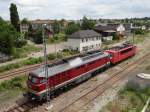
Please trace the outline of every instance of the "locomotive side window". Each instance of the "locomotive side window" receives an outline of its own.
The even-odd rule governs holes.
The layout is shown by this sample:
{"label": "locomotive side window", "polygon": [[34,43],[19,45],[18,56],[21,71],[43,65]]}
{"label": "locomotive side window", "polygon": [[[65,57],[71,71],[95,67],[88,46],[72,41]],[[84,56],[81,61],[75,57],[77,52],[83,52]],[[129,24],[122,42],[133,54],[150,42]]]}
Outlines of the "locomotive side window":
{"label": "locomotive side window", "polygon": [[129,48],[129,49],[121,51],[121,55],[122,54],[126,53],[132,50],[132,48]]}
{"label": "locomotive side window", "polygon": [[109,58],[112,59],[113,58],[113,54],[109,54]]}

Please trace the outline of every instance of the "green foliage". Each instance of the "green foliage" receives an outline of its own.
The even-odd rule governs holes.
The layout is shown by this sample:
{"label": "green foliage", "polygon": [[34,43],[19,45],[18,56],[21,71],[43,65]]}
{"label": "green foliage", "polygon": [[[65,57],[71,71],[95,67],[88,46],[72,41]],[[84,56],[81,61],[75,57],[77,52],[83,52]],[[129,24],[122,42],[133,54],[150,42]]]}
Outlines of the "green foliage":
{"label": "green foliage", "polygon": [[86,30],[93,29],[95,25],[95,21],[91,20],[89,20],[85,15],[83,18],[83,23],[82,21],[81,28],[82,30]]}
{"label": "green foliage", "polygon": [[[115,110],[118,110],[118,112],[139,112],[141,111],[150,95],[150,85],[148,85],[144,87],[145,86],[140,86],[139,83],[136,82],[132,80],[131,80],[129,81],[128,81],[126,86],[124,87],[126,88],[121,89],[119,92],[119,97],[115,100],[114,101],[109,103],[104,109],[104,110],[112,112],[116,111]],[[112,109],[116,109],[114,110]]]}
{"label": "green foliage", "polygon": [[20,35],[19,33],[15,40],[15,44],[14,42],[15,47],[20,48],[26,45],[27,43],[27,42],[24,38],[24,33],[20,33]]}
{"label": "green foliage", "polygon": [[80,53],[78,51],[66,49],[63,49],[62,51],[62,55],[65,57],[77,54]]}
{"label": "green foliage", "polygon": [[65,33],[68,35],[70,35],[75,32],[79,30],[80,30],[80,26],[79,25],[74,23],[74,22],[70,23],[65,29]]}
{"label": "green foliage", "polygon": [[12,90],[16,89],[23,90],[25,89],[24,84],[24,83],[26,79],[25,75],[24,77],[17,77],[10,79],[12,80],[7,80],[1,83],[0,84],[0,92],[5,91]]}
{"label": "green foliage", "polygon": [[16,45],[14,45],[16,38],[18,35],[16,31],[12,25],[10,24],[9,24],[3,20],[1,18],[0,23],[0,52],[10,55],[14,53],[14,46]]}
{"label": "green foliage", "polygon": [[140,35],[144,35],[145,33],[145,31],[140,29],[137,29],[132,32],[137,35],[139,34]]}
{"label": "green foliage", "polygon": [[55,43],[59,43],[67,40],[67,36],[65,34],[61,33],[57,34],[56,34],[52,37],[54,38],[49,38],[48,41],[48,43],[52,43],[51,44]]}
{"label": "green foliage", "polygon": [[119,35],[115,34],[113,36],[113,40],[119,40]]}
{"label": "green foliage", "polygon": [[29,22],[27,18],[24,18],[21,22],[21,24],[29,24]]}
{"label": "green foliage", "polygon": [[39,44],[43,43],[42,29],[40,28],[38,29],[33,31],[31,35],[33,37],[31,37],[33,41],[37,44]]}
{"label": "green foliage", "polygon": [[51,53],[52,54],[48,54],[47,58],[48,56],[48,60],[54,60],[56,57],[56,55]]}
{"label": "green foliage", "polygon": [[56,34],[60,32],[61,28],[61,25],[60,24],[56,19],[52,25],[53,30],[54,34]]}
{"label": "green foliage", "polygon": [[149,64],[146,68],[146,70],[150,70],[150,66]]}
{"label": "green foliage", "polygon": [[12,3],[11,2],[10,11],[10,18],[11,22],[15,29],[19,32],[20,30],[19,17],[16,5]]}
{"label": "green foliage", "polygon": [[0,72],[4,72],[12,69],[19,68],[26,65],[31,65],[41,63],[43,60],[44,59],[40,57],[38,58],[30,58],[19,62],[7,65],[3,66],[0,67]]}
{"label": "green foliage", "polygon": [[37,52],[41,50],[41,48],[39,48],[33,45],[26,44],[26,45],[21,48],[17,48],[13,51],[15,51],[14,54],[14,58],[22,58],[27,56],[27,55],[32,53],[33,52]]}
{"label": "green foliage", "polygon": [[[43,62],[43,57],[38,57],[40,58],[31,58],[23,60],[19,62],[7,65],[1,66],[0,67],[0,73],[3,72],[10,70],[19,68],[24,66],[29,65],[37,64]],[[57,55],[54,53],[48,54],[48,60],[53,60],[57,58],[60,58],[58,59],[65,57],[77,54],[79,52],[75,51],[66,49],[62,51],[57,53]]]}

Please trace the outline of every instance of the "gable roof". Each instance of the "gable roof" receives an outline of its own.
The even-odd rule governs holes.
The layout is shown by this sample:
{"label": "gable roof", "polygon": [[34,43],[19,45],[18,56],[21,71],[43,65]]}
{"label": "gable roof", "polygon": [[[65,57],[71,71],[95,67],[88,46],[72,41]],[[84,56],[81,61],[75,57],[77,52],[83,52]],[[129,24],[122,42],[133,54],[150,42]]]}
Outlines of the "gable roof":
{"label": "gable roof", "polygon": [[[119,23],[117,24],[112,24],[100,25],[96,26],[95,29],[96,30],[105,31],[103,32],[108,31],[116,31],[118,26],[121,25]],[[131,29],[131,25],[129,24],[123,24],[123,26],[124,26],[126,30],[130,30]]]}
{"label": "gable roof", "polygon": [[95,30],[107,31],[111,30],[112,31],[116,31],[117,27],[112,25],[107,25],[105,26],[99,25],[95,27]]}
{"label": "gable roof", "polygon": [[72,34],[71,34],[69,38],[79,39],[86,38],[100,37],[101,37],[101,34],[98,33],[93,30],[80,30],[76,32]]}

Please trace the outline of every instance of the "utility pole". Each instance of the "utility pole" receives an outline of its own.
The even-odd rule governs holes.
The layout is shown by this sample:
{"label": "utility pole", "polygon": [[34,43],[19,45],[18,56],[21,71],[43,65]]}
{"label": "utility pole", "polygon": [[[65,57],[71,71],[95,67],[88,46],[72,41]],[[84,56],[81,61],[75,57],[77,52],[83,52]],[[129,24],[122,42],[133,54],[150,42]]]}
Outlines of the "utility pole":
{"label": "utility pole", "polygon": [[48,62],[47,57],[47,49],[46,44],[45,33],[45,29],[46,25],[45,23],[42,27],[42,33],[43,39],[44,53],[44,67],[46,82],[46,93],[47,107],[45,109],[49,112],[51,111],[52,107],[51,103],[50,102],[50,91],[49,82],[48,69],[48,64],[47,60]]}
{"label": "utility pole", "polygon": [[134,40],[135,32],[133,28],[133,43],[134,45]]}

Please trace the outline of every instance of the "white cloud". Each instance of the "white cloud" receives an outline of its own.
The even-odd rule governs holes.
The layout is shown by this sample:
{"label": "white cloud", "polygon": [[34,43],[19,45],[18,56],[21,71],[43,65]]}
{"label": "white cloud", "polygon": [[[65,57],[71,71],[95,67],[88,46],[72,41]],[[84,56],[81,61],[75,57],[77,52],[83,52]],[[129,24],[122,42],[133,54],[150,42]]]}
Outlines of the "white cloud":
{"label": "white cloud", "polygon": [[[28,17],[26,18],[33,19],[38,19],[36,18],[45,19],[55,19],[53,18],[59,19],[63,18],[70,19],[79,19],[83,17],[85,15],[92,18],[115,18],[134,17],[139,17],[150,16],[149,9],[150,11],[150,1],[148,0],[102,0],[53,0],[55,1],[51,0],[1,0],[0,3],[1,4],[2,2],[2,5],[0,7],[0,16],[4,17],[5,18],[9,18],[9,9],[10,3],[13,3],[17,4],[18,10],[19,13],[21,18]],[[2,14],[2,13],[6,13],[7,14]]]}
{"label": "white cloud", "polygon": [[12,2],[24,7],[43,7],[47,5],[48,1],[49,0],[12,0]]}

